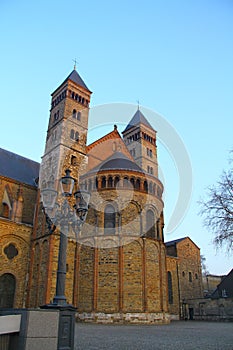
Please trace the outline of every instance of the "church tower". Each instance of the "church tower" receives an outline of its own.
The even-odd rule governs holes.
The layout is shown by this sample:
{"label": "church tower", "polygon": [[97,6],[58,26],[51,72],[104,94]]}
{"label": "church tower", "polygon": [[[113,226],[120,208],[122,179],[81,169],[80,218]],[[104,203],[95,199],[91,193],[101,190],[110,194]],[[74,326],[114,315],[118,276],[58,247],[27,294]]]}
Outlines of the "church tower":
{"label": "church tower", "polygon": [[[86,145],[88,122],[89,107],[91,92],[87,87],[75,68],[72,72],[52,94],[50,114],[46,141],[45,150],[40,167],[39,182],[39,189],[48,188],[54,190],[58,190],[58,182],[61,177],[65,175],[65,170],[70,168],[72,177],[79,181],[80,171],[86,164]],[[50,231],[51,222],[42,209],[41,196],[42,191],[38,191],[38,193],[32,237],[32,242],[30,256],[31,265],[29,274],[27,304],[28,306],[33,307],[49,303],[53,298],[55,294],[56,282],[56,275],[60,235],[56,229],[51,236]],[[68,302],[73,302],[73,282],[75,278],[75,253],[78,244],[71,239],[68,244],[67,268],[66,291],[66,295]]]}
{"label": "church tower", "polygon": [[74,69],[71,73],[57,89],[52,94],[50,114],[45,150],[42,160],[41,172],[40,175],[41,187],[45,186],[45,182],[53,180],[55,181],[64,175],[64,170],[68,168],[72,171],[72,176],[78,179],[79,174],[76,170],[85,166],[86,162],[86,146],[88,123],[89,106],[91,94],[91,92],[86,85],[74,67]]}
{"label": "church tower", "polygon": [[139,108],[138,109],[125,129],[122,133],[124,141],[131,154],[134,158],[137,164],[143,169],[145,173],[158,177],[157,149],[156,142],[156,132],[147,120]]}

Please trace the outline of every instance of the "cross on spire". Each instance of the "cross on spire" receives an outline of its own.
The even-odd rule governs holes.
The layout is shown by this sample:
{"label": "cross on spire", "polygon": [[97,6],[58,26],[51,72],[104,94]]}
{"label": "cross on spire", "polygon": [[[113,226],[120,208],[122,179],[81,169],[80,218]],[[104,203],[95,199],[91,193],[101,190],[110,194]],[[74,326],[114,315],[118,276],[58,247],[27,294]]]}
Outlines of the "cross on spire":
{"label": "cross on spire", "polygon": [[74,60],[73,58],[74,66],[74,70],[76,70],[76,66],[77,62],[76,57]]}

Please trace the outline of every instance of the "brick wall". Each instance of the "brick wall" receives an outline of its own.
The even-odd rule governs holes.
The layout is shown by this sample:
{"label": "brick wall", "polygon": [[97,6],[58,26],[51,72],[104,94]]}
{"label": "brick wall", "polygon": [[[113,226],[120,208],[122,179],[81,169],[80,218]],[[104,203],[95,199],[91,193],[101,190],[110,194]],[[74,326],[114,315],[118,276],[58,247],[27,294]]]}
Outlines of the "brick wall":
{"label": "brick wall", "polygon": [[[16,285],[14,302],[13,306],[17,308],[24,307],[25,303],[26,296],[28,272],[29,258],[30,237],[32,231],[32,227],[28,225],[17,223],[12,222],[6,219],[0,219],[0,262],[1,260],[0,269],[0,277],[4,274],[11,274],[15,277],[16,281]],[[6,249],[10,244],[14,245],[17,251],[17,255],[12,258],[7,257]]]}
{"label": "brick wall", "polygon": [[202,281],[201,265],[200,260],[200,250],[188,237],[177,244],[177,255],[179,259],[178,269],[180,288],[180,296],[181,300],[188,298],[197,298],[203,296]]}

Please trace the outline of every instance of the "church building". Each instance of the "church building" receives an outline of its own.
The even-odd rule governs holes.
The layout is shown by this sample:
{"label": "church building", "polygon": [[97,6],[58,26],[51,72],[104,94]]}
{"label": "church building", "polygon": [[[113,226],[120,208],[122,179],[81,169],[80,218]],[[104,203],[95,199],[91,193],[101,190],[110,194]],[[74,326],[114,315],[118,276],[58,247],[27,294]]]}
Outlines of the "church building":
{"label": "church building", "polygon": [[44,209],[41,194],[42,190],[51,184],[56,191],[59,178],[69,169],[78,187],[89,191],[91,195],[86,222],[76,236],[71,226],[68,235],[65,294],[68,302],[77,308],[76,316],[78,321],[137,323],[167,323],[172,319],[182,318],[185,299],[203,297],[200,250],[188,236],[166,243],[164,235],[163,196],[163,185],[158,177],[158,168],[156,132],[139,108],[134,112],[121,136],[115,124],[113,130],[87,146],[89,107],[92,93],[75,69],[52,94],[50,114],[45,149],[41,164],[0,148],[0,308],[14,307],[19,308],[25,307],[36,308],[52,302],[55,293],[58,256],[60,235],[59,230],[49,219]]}

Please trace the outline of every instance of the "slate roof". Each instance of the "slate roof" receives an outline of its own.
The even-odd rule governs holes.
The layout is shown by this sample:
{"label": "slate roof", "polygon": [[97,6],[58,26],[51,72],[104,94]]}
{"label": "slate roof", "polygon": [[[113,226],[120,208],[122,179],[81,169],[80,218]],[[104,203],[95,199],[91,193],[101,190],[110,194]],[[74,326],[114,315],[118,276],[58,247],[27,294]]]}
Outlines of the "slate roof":
{"label": "slate roof", "polygon": [[165,243],[166,247],[168,247],[174,245],[175,245],[180,242],[186,239],[188,239],[199,249],[200,249],[191,239],[191,238],[187,236],[179,239],[178,239],[166,242]]}
{"label": "slate roof", "polygon": [[218,285],[215,291],[211,294],[211,298],[228,297],[233,298],[233,269],[231,269],[231,270],[227,275],[223,277],[222,281]]}
{"label": "slate roof", "polygon": [[39,177],[39,170],[40,164],[32,160],[28,159],[6,150],[0,148],[0,175],[6,177],[10,178],[15,180],[32,186],[36,186],[35,180]]}
{"label": "slate roof", "polygon": [[91,172],[97,172],[107,170],[126,170],[143,172],[143,171],[136,163],[129,159],[126,155],[121,152],[115,152],[114,154],[110,156],[107,160],[104,161],[99,165],[91,170]]}
{"label": "slate roof", "polygon": [[189,237],[184,237],[179,239],[178,239],[166,242],[165,243],[165,244],[168,248],[168,246],[176,245],[176,243],[178,243],[183,240]]}
{"label": "slate roof", "polygon": [[73,81],[75,83],[81,87],[85,89],[91,93],[92,93],[88,88],[81,77],[75,69],[69,74],[69,75],[63,82],[63,83],[58,86],[53,92],[51,95],[53,96],[58,89],[69,80]]}
{"label": "slate roof", "polygon": [[130,121],[125,129],[122,133],[124,133],[130,129],[131,128],[138,125],[139,124],[143,124],[150,128],[154,130],[154,129],[145,117],[142,112],[138,109]]}
{"label": "slate roof", "polygon": [[68,80],[72,80],[74,82],[78,85],[88,90],[89,90],[87,86],[86,85],[83,80],[75,69],[74,69],[71,73],[66,79],[64,82]]}

